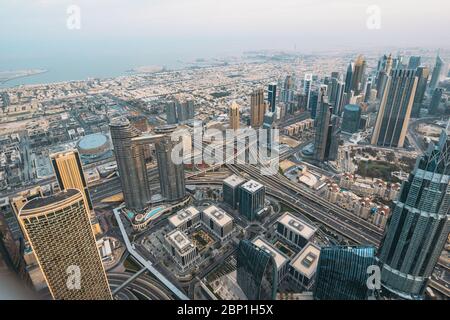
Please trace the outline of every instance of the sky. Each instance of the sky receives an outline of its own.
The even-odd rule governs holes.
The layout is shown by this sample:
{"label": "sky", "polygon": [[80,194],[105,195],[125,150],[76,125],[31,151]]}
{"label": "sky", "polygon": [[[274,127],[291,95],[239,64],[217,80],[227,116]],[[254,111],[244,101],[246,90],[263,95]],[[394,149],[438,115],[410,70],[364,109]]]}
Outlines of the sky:
{"label": "sky", "polygon": [[[296,50],[306,52],[317,50],[376,47],[383,46],[444,48],[450,46],[450,1],[435,0],[219,0],[0,0],[0,68],[6,65],[23,65],[25,61],[53,59],[66,55],[85,59],[100,55],[119,58],[131,55],[158,55],[162,56],[232,54],[249,50]],[[75,4],[80,10],[80,29],[67,29],[68,8]],[[379,28],[367,28],[367,20],[379,22]]]}

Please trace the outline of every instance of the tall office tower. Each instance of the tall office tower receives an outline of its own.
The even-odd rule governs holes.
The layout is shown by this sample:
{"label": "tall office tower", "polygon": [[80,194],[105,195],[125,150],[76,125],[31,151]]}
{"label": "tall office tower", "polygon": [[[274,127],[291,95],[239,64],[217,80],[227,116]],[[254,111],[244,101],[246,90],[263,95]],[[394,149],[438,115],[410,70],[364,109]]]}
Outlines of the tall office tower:
{"label": "tall office tower", "polygon": [[377,73],[378,73],[385,70],[387,61],[388,60],[388,56],[385,54],[378,60],[377,67]]}
{"label": "tall office tower", "polygon": [[316,274],[316,282],[313,294],[315,299],[320,300],[363,300],[367,299],[370,293],[367,284],[368,272],[368,267],[376,264],[375,255],[375,248],[370,246],[335,246],[331,247],[322,247],[320,253]]}
{"label": "tall office tower", "polygon": [[175,164],[171,157],[171,155],[174,145],[179,142],[172,141],[169,135],[156,142],[155,143],[156,154],[157,158],[161,193],[162,197],[168,201],[172,201],[179,200],[185,197],[185,176],[183,163],[179,164]]}
{"label": "tall office tower", "polygon": [[345,80],[345,94],[346,92],[348,97],[352,89],[353,78],[353,74],[354,66],[353,62],[350,62],[347,68],[347,70]]}
{"label": "tall office tower", "polygon": [[176,104],[177,112],[177,122],[180,123],[185,121],[189,119],[189,114],[188,101],[183,101],[177,100]]}
{"label": "tall office tower", "polygon": [[368,78],[368,80],[367,80],[364,92],[364,102],[369,102],[372,88],[372,84],[373,82],[372,78]]}
{"label": "tall office tower", "polygon": [[317,105],[318,111],[317,109],[316,122],[317,121],[314,148],[314,158],[319,161],[324,162],[322,161],[334,160],[336,155],[335,150],[338,137],[337,134],[337,118],[332,116],[333,112],[333,108],[331,104],[329,104],[324,89],[322,88],[319,94],[319,101]]}
{"label": "tall office tower", "polygon": [[304,81],[304,85],[303,89],[304,93],[306,96],[307,101],[306,105],[306,109],[309,110],[311,109],[311,90],[313,74],[305,74]]}
{"label": "tall office tower", "polygon": [[318,95],[319,95],[317,91],[313,91],[308,95],[310,95],[309,102],[309,106],[311,113],[311,118],[314,119],[316,118],[317,114],[318,99]]}
{"label": "tall office tower", "polygon": [[270,253],[254,244],[248,240],[240,240],[237,252],[237,282],[244,293],[249,300],[275,300],[278,288],[278,272],[276,263],[274,258]]}
{"label": "tall office tower", "polygon": [[444,89],[439,87],[435,89],[434,89],[431,101],[428,109],[428,113],[431,115],[436,115],[438,112],[438,108],[440,104],[444,90]]}
{"label": "tall office tower", "polygon": [[407,66],[405,62],[404,61],[404,57],[400,55],[397,56],[397,57],[393,59],[393,69],[407,69]]}
{"label": "tall office tower", "polygon": [[82,192],[91,221],[94,232],[96,235],[101,233],[101,228],[93,210],[93,206],[87,184],[84,174],[79,154],[77,150],[68,151],[57,153],[50,155],[53,168],[61,191],[68,189],[77,189]]}
{"label": "tall office tower", "polygon": [[438,86],[439,82],[442,78],[443,74],[446,73],[447,70],[446,70],[444,61],[440,58],[439,53],[436,58],[435,66],[434,67],[431,78],[430,84],[430,88],[433,90]]}
{"label": "tall office tower", "polygon": [[338,81],[337,84],[336,92],[334,97],[334,101],[332,102],[334,115],[335,114],[339,116],[342,114],[342,109],[344,105],[345,93],[345,82],[341,81]]}
{"label": "tall office tower", "polygon": [[251,126],[254,128],[259,128],[263,123],[264,113],[265,115],[267,105],[265,101],[264,100],[264,89],[260,88],[262,89],[257,89],[252,92],[251,97],[250,109]]}
{"label": "tall office tower", "polygon": [[269,107],[271,112],[276,112],[276,108],[277,90],[277,85],[276,83],[272,83],[268,85],[268,99]]}
{"label": "tall office tower", "polygon": [[118,119],[111,122],[110,127],[111,136],[114,148],[114,153],[118,168],[119,175],[125,203],[127,208],[138,211],[143,210],[148,204],[151,198],[150,190],[147,171],[144,155],[144,147],[140,144],[134,143],[131,139],[139,137],[141,133],[137,129],[133,127],[127,119]]}
{"label": "tall office tower", "polygon": [[418,77],[418,81],[416,90],[414,98],[413,106],[411,114],[412,119],[413,118],[417,118],[420,114],[420,110],[422,106],[427,86],[428,79],[429,77],[430,71],[428,67],[419,66],[416,70],[416,76]]}
{"label": "tall office tower", "polygon": [[289,75],[287,75],[284,82],[283,87],[281,98],[284,103],[287,104],[291,103],[293,100],[295,88],[295,80],[293,76]]}
{"label": "tall office tower", "polygon": [[393,63],[392,55],[389,55],[386,59],[385,63],[384,64],[384,69],[379,72],[377,78],[377,88],[376,86],[377,94],[377,99],[381,99],[383,96],[387,83],[390,73],[392,69]]}
{"label": "tall office tower", "polygon": [[245,216],[249,221],[253,221],[257,216],[264,208],[265,204],[265,187],[261,184],[253,180],[249,180],[249,181],[239,186],[239,210],[240,214]]}
{"label": "tall office tower", "polygon": [[239,113],[239,105],[235,102],[234,101],[231,105],[229,110],[230,126],[231,129],[235,130],[239,129],[240,118]]}
{"label": "tall office tower", "polygon": [[342,132],[349,133],[353,134],[354,133],[358,131],[360,127],[361,115],[361,107],[358,105],[346,105],[344,108],[342,124]]}
{"label": "tall office tower", "polygon": [[44,275],[53,299],[61,300],[108,300],[112,298],[106,275],[91,227],[88,215],[88,210],[83,193],[76,189],[68,189],[49,197],[36,198],[26,203],[19,213],[19,218],[36,255],[38,263]]}
{"label": "tall office tower", "polygon": [[423,294],[424,290],[446,242],[450,229],[450,145],[449,128],[442,131],[438,144],[431,144],[426,152],[417,160],[416,165],[408,180],[404,181],[398,200],[396,201],[383,238],[379,253],[379,259],[382,264],[381,280],[383,287],[404,298],[420,298]]}
{"label": "tall office tower", "polygon": [[421,57],[419,56],[412,56],[409,58],[408,67],[406,68],[411,69],[417,69],[421,64]]}
{"label": "tall office tower", "polygon": [[165,105],[166,119],[167,124],[176,124],[177,122],[176,108],[176,104],[175,101],[170,101]]}
{"label": "tall office tower", "polygon": [[223,198],[224,202],[230,205],[233,209],[237,209],[238,208],[239,200],[239,192],[240,194],[239,187],[246,182],[245,181],[244,179],[234,174],[223,180],[223,186],[222,184],[223,194]]}
{"label": "tall office tower", "polygon": [[194,101],[190,99],[186,101],[188,112],[188,119],[194,119],[195,117],[195,108]]}
{"label": "tall office tower", "polygon": [[363,91],[364,87],[364,82],[366,66],[366,62],[363,56],[359,55],[356,60],[354,64],[353,72],[352,77],[352,85],[351,90],[353,90],[355,95],[358,95]]}
{"label": "tall office tower", "polygon": [[386,88],[378,112],[377,118],[372,136],[371,143],[374,145],[389,147],[403,147],[412,108],[413,102],[418,80],[415,74],[415,70],[400,69],[396,70],[392,70],[388,79]]}

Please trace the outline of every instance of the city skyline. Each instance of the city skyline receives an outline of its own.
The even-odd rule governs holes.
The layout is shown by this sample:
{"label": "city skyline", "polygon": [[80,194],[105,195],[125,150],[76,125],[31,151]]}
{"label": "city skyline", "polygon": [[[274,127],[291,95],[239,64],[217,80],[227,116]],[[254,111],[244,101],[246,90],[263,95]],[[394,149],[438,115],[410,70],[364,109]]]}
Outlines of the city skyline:
{"label": "city skyline", "polygon": [[[38,300],[152,300],[176,300],[163,309],[169,315],[207,317],[221,313],[209,305],[216,299],[234,316],[280,314],[306,300],[314,300],[319,309],[324,300],[376,300],[381,305],[397,300],[450,300],[450,61],[448,4],[431,1],[347,0],[224,1],[220,0],[91,1],[39,0],[29,4],[24,0],[3,3],[0,18],[0,297],[15,298],[3,281],[16,278],[17,289],[26,290]],[[281,309],[278,300],[291,300]]]}

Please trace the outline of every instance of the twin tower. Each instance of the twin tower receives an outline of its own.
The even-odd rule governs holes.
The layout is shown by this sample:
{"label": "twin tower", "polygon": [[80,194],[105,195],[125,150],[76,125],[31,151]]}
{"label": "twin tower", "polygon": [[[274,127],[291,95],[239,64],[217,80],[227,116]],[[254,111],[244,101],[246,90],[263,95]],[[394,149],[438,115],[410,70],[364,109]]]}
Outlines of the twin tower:
{"label": "twin tower", "polygon": [[125,202],[127,208],[137,211],[141,211],[148,207],[151,202],[151,193],[145,157],[146,152],[149,148],[150,144],[154,144],[156,152],[161,192],[162,197],[167,201],[176,201],[185,197],[185,181],[183,164],[175,164],[171,159],[172,150],[175,142],[171,141],[170,134],[176,129],[176,125],[169,125],[160,127],[155,130],[155,134],[144,134],[133,126],[128,119],[123,118],[111,121],[110,129],[113,146]]}

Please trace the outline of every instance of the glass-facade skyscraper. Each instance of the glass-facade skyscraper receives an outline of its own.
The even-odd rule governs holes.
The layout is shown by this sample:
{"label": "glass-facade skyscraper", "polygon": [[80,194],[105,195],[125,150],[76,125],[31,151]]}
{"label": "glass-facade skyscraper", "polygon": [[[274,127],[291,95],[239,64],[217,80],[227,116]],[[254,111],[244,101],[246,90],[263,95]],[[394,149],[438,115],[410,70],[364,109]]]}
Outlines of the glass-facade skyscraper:
{"label": "glass-facade skyscraper", "polygon": [[438,86],[439,82],[441,79],[444,72],[444,67],[445,63],[444,62],[439,55],[437,55],[435,65],[433,69],[433,70],[430,83],[430,87],[431,89],[435,89]]}
{"label": "glass-facade skyscraper", "polygon": [[269,107],[271,112],[275,112],[276,110],[276,106],[277,88],[277,84],[275,83],[273,83],[268,85],[268,99]]}
{"label": "glass-facade skyscraper", "polygon": [[415,70],[399,69],[391,71],[390,75],[387,81],[387,85],[382,98],[371,140],[371,144],[379,146],[390,147],[403,147],[406,135],[414,98],[418,81]]}
{"label": "glass-facade skyscraper", "polygon": [[141,135],[140,131],[131,125],[127,119],[118,119],[110,123],[110,129],[114,150],[115,158],[117,163],[119,175],[125,203],[128,208],[139,211],[145,208],[148,204],[151,198],[147,169],[146,168],[143,145],[134,143],[133,140]]}
{"label": "glass-facade skyscraper", "polygon": [[317,105],[318,108],[316,116],[316,132],[314,144],[314,158],[318,161],[327,161],[336,159],[339,135],[338,134],[338,117],[333,116],[333,107],[328,101],[324,88],[321,88],[319,95],[319,101]]}
{"label": "glass-facade skyscraper", "polygon": [[237,282],[238,284],[249,300],[275,300],[278,287],[278,274],[275,260],[271,254],[247,240],[242,240],[239,244],[237,252]]}
{"label": "glass-facade skyscraper", "polygon": [[341,128],[342,132],[350,133],[354,133],[358,131],[359,130],[361,115],[361,107],[358,105],[345,105],[344,110],[342,124]]}
{"label": "glass-facade skyscraper", "polygon": [[368,267],[376,264],[375,255],[375,248],[370,246],[334,246],[330,247],[322,247],[320,255],[316,275],[316,284],[314,290],[314,298],[318,300],[364,300],[368,298],[370,292],[367,285],[368,273]]}
{"label": "glass-facade skyscraper", "polygon": [[431,144],[425,154],[419,158],[413,171],[409,176],[408,180],[403,183],[402,189],[388,222],[386,230],[380,249],[379,259],[382,264],[382,273],[381,278],[383,286],[390,291],[404,298],[417,298],[422,296],[423,292],[446,242],[450,227],[449,219],[450,201],[450,139],[447,131],[443,131],[437,145]]}

